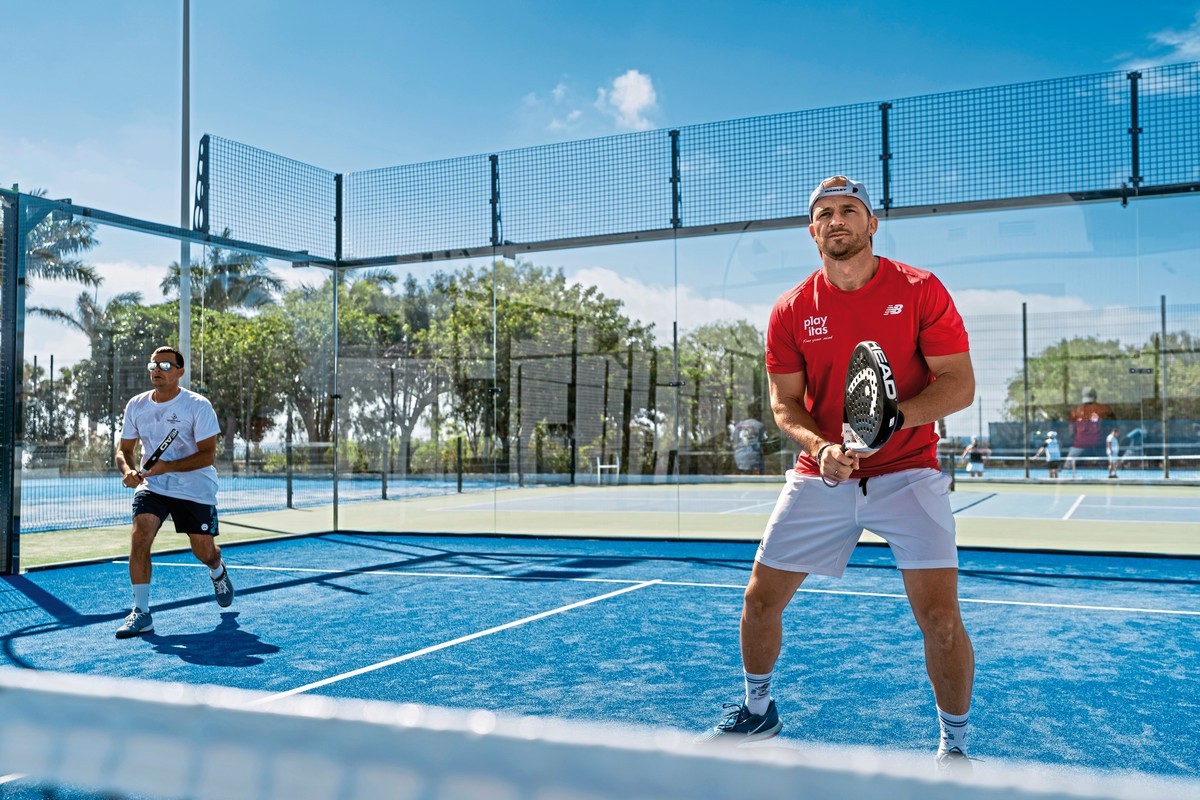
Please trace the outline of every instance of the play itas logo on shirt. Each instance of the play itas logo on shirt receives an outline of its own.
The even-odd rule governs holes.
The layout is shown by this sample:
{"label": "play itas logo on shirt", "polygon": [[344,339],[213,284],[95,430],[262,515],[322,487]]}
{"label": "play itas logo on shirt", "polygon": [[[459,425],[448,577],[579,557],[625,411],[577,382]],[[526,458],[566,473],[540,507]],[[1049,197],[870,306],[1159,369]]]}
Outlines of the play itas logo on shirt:
{"label": "play itas logo on shirt", "polygon": [[828,335],[828,328],[827,324],[828,316],[810,316],[803,321],[806,338]]}

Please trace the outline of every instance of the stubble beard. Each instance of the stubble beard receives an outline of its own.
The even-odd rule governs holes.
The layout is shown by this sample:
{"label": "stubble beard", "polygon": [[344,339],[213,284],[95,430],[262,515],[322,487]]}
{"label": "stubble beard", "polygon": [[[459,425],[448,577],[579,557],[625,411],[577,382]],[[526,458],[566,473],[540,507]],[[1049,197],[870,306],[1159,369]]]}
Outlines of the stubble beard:
{"label": "stubble beard", "polygon": [[849,261],[865,250],[869,244],[869,238],[865,236],[852,235],[846,238],[831,241],[827,240],[821,249],[823,254],[835,261]]}

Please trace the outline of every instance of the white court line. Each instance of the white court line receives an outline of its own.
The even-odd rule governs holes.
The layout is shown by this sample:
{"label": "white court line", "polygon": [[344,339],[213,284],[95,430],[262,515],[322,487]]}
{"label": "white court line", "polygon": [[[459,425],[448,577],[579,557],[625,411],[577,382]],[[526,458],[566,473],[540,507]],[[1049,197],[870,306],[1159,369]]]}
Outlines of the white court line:
{"label": "white court line", "polygon": [[546,611],[435,645],[424,648],[364,667],[301,686],[290,690],[253,701],[248,705],[253,706],[267,703],[364,674],[441,650],[571,610],[637,590],[661,583],[657,580],[643,582],[611,592]]}
{"label": "white court line", "polygon": [[[387,575],[401,577],[440,577],[470,580],[512,580],[527,581],[540,580],[630,584],[632,589],[652,584],[697,588],[717,588],[744,591],[746,585],[734,584],[655,580],[647,582],[628,579],[615,579],[543,576],[531,577],[516,575],[473,575],[469,574],[367,570],[343,570],[338,574]],[[968,603],[1033,607],[1192,616],[1200,616],[1200,611],[1130,607],[1122,607],[985,599],[960,598],[960,603]],[[906,594],[843,590],[811,589],[799,588],[798,593],[907,599]],[[226,565],[236,571],[267,571],[329,573],[328,569]],[[205,568],[202,564],[161,563],[154,566],[172,567]]]}
{"label": "white court line", "polygon": [[[339,570],[293,567],[271,567],[252,565],[226,565],[237,571],[297,572],[302,573],[350,575],[376,575],[406,577],[426,577],[457,578],[478,580],[563,581],[627,584],[644,583],[640,580],[572,577],[477,574],[442,572],[386,570]],[[156,563],[155,567],[207,568],[204,564],[176,563]],[[127,561],[118,561],[112,563],[127,563]]]}
{"label": "white court line", "polygon": [[772,507],[777,504],[777,500],[773,500],[756,503],[750,505],[719,512],[719,514],[729,514],[759,508],[766,506]]}
{"label": "white court line", "polygon": [[0,785],[25,778],[26,775],[18,773],[11,774],[0,776]]}
{"label": "white court line", "polygon": [[1069,519],[1082,503],[1086,495],[1079,495],[1079,496],[1071,507],[1061,519],[1065,521]]}

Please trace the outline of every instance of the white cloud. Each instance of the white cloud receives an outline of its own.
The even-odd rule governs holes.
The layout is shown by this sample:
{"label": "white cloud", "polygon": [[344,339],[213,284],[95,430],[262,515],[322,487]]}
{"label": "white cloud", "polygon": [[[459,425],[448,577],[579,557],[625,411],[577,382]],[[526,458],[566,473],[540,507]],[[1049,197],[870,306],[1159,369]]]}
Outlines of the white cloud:
{"label": "white cloud", "polygon": [[1200,12],[1198,12],[1191,25],[1183,30],[1163,30],[1149,36],[1156,46],[1164,50],[1160,55],[1128,61],[1124,67],[1128,69],[1140,69],[1169,64],[1200,60]]}
{"label": "white cloud", "polygon": [[1011,314],[1020,315],[1022,303],[1027,303],[1029,308],[1036,309],[1038,313],[1056,313],[1085,311],[1090,310],[1090,306],[1078,297],[1023,293],[1012,289],[985,290],[981,289],[952,290],[956,306],[963,317],[980,316],[991,316],[999,314]]}
{"label": "white cloud", "polygon": [[603,267],[593,267],[580,270],[568,278],[573,282],[585,286],[594,286],[607,297],[622,300],[623,312],[632,319],[643,324],[653,324],[655,337],[660,345],[670,345],[676,306],[678,307],[680,336],[705,324],[721,321],[732,322],[745,319],[762,330],[774,299],[760,305],[744,305],[727,299],[705,297],[686,285],[679,285],[677,297],[675,287],[658,284],[648,284],[632,276],[624,275]]}
{"label": "white cloud", "polygon": [[612,80],[611,88],[599,88],[596,107],[604,113],[615,117],[619,127],[631,130],[647,130],[653,126],[646,115],[656,108],[657,96],[650,77],[636,70],[632,69]]}
{"label": "white cloud", "polygon": [[560,82],[551,91],[551,95],[556,103],[561,103],[567,94],[568,88],[565,83]]}

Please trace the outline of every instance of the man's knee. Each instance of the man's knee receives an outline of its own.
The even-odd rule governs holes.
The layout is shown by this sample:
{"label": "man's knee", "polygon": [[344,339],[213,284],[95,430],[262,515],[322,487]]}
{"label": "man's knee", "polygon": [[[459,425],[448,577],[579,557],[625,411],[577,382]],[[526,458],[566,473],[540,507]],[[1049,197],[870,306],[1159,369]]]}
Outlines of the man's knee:
{"label": "man's knee", "polygon": [[792,595],[766,590],[762,587],[751,584],[745,591],[743,602],[743,616],[749,619],[761,619],[781,616]]}
{"label": "man's knee", "polygon": [[928,608],[920,617],[921,629],[926,639],[939,648],[944,649],[953,647],[966,639],[967,635],[959,610],[954,606],[947,605]]}

